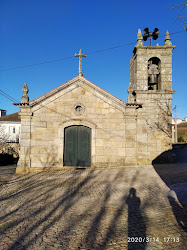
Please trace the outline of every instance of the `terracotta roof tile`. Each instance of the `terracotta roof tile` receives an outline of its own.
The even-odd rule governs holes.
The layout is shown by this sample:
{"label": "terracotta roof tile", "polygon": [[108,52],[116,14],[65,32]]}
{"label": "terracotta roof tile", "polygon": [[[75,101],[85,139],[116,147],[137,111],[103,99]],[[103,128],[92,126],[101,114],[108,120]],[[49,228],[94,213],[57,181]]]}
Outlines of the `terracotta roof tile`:
{"label": "terracotta roof tile", "polygon": [[5,116],[0,117],[0,121],[8,121],[21,122],[21,119],[19,115],[18,116],[18,112],[15,112],[17,113],[13,113]]}

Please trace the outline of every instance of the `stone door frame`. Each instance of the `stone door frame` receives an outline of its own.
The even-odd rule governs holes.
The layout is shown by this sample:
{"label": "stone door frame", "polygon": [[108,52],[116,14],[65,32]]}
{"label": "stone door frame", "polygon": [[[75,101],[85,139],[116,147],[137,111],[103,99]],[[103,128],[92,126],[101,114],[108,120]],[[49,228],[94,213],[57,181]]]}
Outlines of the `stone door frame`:
{"label": "stone door frame", "polygon": [[73,120],[70,120],[60,123],[59,127],[58,140],[58,146],[59,144],[58,151],[58,157],[59,163],[63,165],[64,159],[63,160],[64,144],[64,129],[67,127],[75,125],[80,125],[85,126],[91,128],[91,167],[95,165],[96,161],[96,131],[97,125],[92,122],[85,120],[75,119],[71,119]]}

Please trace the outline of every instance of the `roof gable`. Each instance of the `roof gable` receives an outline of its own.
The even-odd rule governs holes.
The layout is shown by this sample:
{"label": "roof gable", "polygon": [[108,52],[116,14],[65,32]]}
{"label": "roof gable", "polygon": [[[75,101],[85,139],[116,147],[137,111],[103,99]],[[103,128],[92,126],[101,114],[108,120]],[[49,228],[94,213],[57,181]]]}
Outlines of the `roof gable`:
{"label": "roof gable", "polygon": [[[82,76],[78,76],[70,80],[56,88],[45,94],[39,97],[38,98],[28,102],[29,103],[13,103],[14,105],[19,106],[27,105],[31,107],[33,107],[48,99],[53,97],[55,100],[55,95],[60,92],[65,92],[69,90],[67,89],[73,89],[81,86],[84,87],[88,86],[89,88],[94,90],[95,91],[101,96],[106,99],[106,98],[118,105],[122,108],[128,105],[129,106],[128,104],[115,96],[96,85]],[[133,106],[140,106],[137,104],[133,104]]]}

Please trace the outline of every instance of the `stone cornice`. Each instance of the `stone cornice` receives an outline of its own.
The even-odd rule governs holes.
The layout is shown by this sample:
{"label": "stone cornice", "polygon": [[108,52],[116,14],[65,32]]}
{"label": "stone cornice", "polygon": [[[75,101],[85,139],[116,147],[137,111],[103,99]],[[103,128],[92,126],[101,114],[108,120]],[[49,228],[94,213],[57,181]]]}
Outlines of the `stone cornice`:
{"label": "stone cornice", "polygon": [[133,90],[133,91],[129,91],[131,92],[135,91],[137,94],[172,94],[176,92],[175,90]]}
{"label": "stone cornice", "polygon": [[172,46],[174,45],[171,46],[166,45],[162,46],[145,46],[139,47],[135,46],[136,48],[141,49],[170,49],[168,48],[173,49],[177,46]]}
{"label": "stone cornice", "polygon": [[28,102],[26,103],[12,103],[12,104],[21,108],[24,107],[29,107],[30,105],[30,103]]}
{"label": "stone cornice", "polygon": [[177,46],[169,45],[165,45],[161,46],[135,46],[133,50],[133,53],[136,54],[137,50],[171,50],[171,51]]}
{"label": "stone cornice", "polygon": [[20,124],[22,122],[20,121],[0,121],[0,124],[6,124],[4,123],[13,124]]}

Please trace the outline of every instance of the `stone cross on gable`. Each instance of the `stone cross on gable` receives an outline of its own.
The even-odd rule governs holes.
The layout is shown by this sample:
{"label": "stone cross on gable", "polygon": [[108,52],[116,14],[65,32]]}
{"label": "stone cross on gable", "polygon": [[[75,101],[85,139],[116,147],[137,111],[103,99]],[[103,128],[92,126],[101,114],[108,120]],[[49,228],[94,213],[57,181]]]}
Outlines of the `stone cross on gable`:
{"label": "stone cross on gable", "polygon": [[80,49],[79,52],[79,54],[75,54],[75,57],[79,57],[79,74],[77,75],[82,76],[83,76],[82,69],[82,57],[86,57],[87,55],[86,54],[82,54],[82,49]]}

